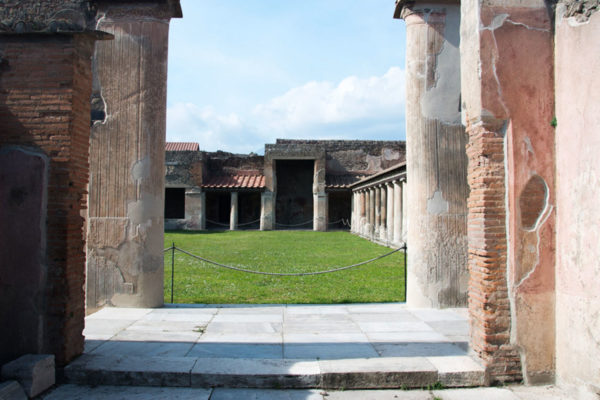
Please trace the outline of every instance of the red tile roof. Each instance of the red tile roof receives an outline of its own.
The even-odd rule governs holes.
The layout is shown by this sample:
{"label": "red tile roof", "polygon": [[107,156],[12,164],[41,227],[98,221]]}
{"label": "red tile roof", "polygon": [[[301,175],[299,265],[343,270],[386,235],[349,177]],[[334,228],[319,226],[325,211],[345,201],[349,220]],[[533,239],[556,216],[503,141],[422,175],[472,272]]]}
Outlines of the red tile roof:
{"label": "red tile roof", "polygon": [[235,188],[242,188],[259,189],[265,187],[265,179],[264,175],[230,175],[226,176],[222,175],[223,176],[213,176],[208,178],[202,185],[203,188],[214,188],[218,189]]}
{"label": "red tile roof", "polygon": [[364,178],[364,175],[326,175],[326,188],[347,188],[354,183]]}
{"label": "red tile roof", "polygon": [[199,145],[198,143],[188,142],[166,142],[165,149],[167,151],[199,151]]}

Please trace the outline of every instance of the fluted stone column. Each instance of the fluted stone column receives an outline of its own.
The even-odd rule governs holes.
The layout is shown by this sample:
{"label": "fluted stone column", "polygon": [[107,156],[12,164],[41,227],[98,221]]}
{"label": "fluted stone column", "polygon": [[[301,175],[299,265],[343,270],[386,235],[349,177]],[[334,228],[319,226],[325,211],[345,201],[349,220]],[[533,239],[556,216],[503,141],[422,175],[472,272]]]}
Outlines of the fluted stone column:
{"label": "fluted stone column", "polygon": [[358,192],[353,190],[352,194],[353,202],[353,211],[352,215],[353,219],[351,224],[352,228],[352,232],[357,233],[359,232],[360,224],[360,196]]}
{"label": "fluted stone column", "polygon": [[362,236],[364,233],[367,222],[366,205],[366,197],[365,193],[363,189],[359,190],[360,196],[360,228],[359,232]]}
{"label": "fluted stone column", "polygon": [[94,75],[92,100],[95,120],[91,131],[87,266],[87,307],[91,309],[105,305],[128,307],[158,307],[163,305],[164,169],[165,161],[166,105],[166,89],[169,23],[171,17],[180,16],[172,7],[174,2],[150,1],[142,3],[134,1],[99,2],[97,29],[114,34],[114,40],[101,42],[96,45],[93,61]]}
{"label": "fluted stone column", "polygon": [[356,219],[356,208],[357,210],[356,203],[356,198],[352,192],[351,193],[351,203],[350,201],[351,210],[350,214],[351,222],[350,220],[351,232],[355,231],[354,230],[354,226]]}
{"label": "fluted stone column", "polygon": [[230,209],[230,230],[237,230],[238,224],[239,207],[238,206],[238,192],[231,192],[230,198],[231,202]]}
{"label": "fluted stone column", "polygon": [[385,183],[380,186],[381,197],[380,204],[380,214],[381,220],[380,224],[379,237],[380,240],[386,240],[387,236],[387,189]]}
{"label": "fluted stone column", "polygon": [[385,184],[385,188],[387,192],[387,207],[386,205],[387,213],[387,218],[386,223],[387,235],[386,240],[389,242],[393,242],[394,228],[394,198],[394,192],[393,183],[390,182]]}
{"label": "fluted stone column", "polygon": [[398,181],[393,181],[394,201],[394,219],[393,242],[399,244],[405,240],[402,234],[402,228],[405,222],[406,218],[403,212],[403,199],[404,199],[402,187],[402,182]]}
{"label": "fluted stone column", "polygon": [[381,227],[381,189],[378,185],[374,188],[375,194],[375,223],[373,233],[373,238],[378,238]]}
{"label": "fluted stone column", "polygon": [[371,238],[373,235],[374,230],[375,226],[375,218],[376,214],[375,207],[375,192],[374,188],[370,188],[368,189],[369,197],[369,208],[368,206],[369,217],[368,236]]}
{"label": "fluted stone column", "polygon": [[467,213],[466,200],[469,192],[466,177],[467,167],[466,146],[467,138],[461,124],[460,107],[460,65],[459,42],[460,11],[458,2],[410,2],[401,0],[397,6],[396,17],[401,16],[407,23],[406,92],[408,203],[408,266],[407,305],[418,307],[446,307],[465,306],[467,302],[468,271],[467,266]]}

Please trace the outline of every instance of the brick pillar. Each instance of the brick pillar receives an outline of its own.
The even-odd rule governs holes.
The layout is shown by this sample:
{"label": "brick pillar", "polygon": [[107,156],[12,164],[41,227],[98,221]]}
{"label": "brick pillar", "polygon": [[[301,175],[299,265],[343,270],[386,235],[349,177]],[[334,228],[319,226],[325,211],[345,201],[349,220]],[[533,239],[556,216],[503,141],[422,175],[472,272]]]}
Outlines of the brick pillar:
{"label": "brick pillar", "polygon": [[459,2],[409,2],[399,1],[398,6],[398,15],[405,19],[407,28],[406,77],[407,162],[408,190],[407,216],[409,220],[408,241],[407,305],[419,307],[447,307],[466,306],[468,282],[467,255],[467,205],[468,187],[466,178],[467,166],[465,147],[467,138],[461,124],[460,103],[461,92],[459,39],[460,11]]}
{"label": "brick pillar", "polygon": [[141,3],[132,1],[100,2],[98,28],[114,34],[115,40],[97,45],[94,58],[94,102],[97,106],[96,112],[99,116],[92,128],[91,153],[90,162],[88,254],[87,306],[91,309],[107,305],[131,307],[160,307],[163,303],[164,171],[165,166],[166,90],[169,20],[176,15],[166,2],[152,1]]}
{"label": "brick pillar", "polygon": [[[54,353],[58,365],[64,365],[83,351],[85,257],[84,222],[88,176],[90,98],[92,83],[91,59],[95,37],[84,33],[70,34],[66,31],[61,34],[3,34],[0,43],[0,240],[0,324],[2,331],[0,342],[0,365],[27,353]],[[20,4],[16,14],[27,11],[27,4]],[[0,13],[12,8],[5,5]]]}
{"label": "brick pillar", "polygon": [[510,343],[510,306],[507,290],[506,261],[506,211],[504,205],[505,192],[504,159],[503,153],[504,136],[479,126],[470,126],[468,130],[469,138],[467,153],[470,161],[468,178],[471,190],[468,202],[469,211],[469,305],[471,328],[471,348],[488,363],[493,375],[501,380],[516,380],[520,374],[520,359],[517,351]]}
{"label": "brick pillar", "polygon": [[231,192],[230,197],[231,202],[230,209],[230,230],[237,230],[238,224],[238,192]]}

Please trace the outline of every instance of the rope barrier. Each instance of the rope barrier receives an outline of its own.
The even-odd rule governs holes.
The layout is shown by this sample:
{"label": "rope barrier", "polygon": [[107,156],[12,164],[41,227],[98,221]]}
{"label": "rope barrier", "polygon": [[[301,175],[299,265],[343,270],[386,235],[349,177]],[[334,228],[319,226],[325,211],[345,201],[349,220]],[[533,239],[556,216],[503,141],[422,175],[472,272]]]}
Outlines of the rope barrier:
{"label": "rope barrier", "polygon": [[[276,225],[290,227],[301,226],[306,224],[313,223],[312,219],[305,222],[300,223],[296,224],[285,224],[277,222],[276,221]],[[333,222],[328,222],[329,226],[330,225],[336,224],[341,222],[344,226],[350,226],[348,220],[343,218]],[[231,225],[229,224],[222,223],[208,219],[206,219],[206,222],[217,225],[228,227]],[[256,220],[244,223],[239,224],[236,226],[243,226],[253,224],[260,221],[260,219],[256,219]]]}
{"label": "rope barrier", "polygon": [[260,217],[259,219],[256,219],[256,220],[244,223],[238,224],[238,226],[243,226],[253,224],[260,221]]}
{"label": "rope barrier", "polygon": [[165,251],[162,252],[166,252],[169,251],[173,249],[173,246],[170,247],[163,250]]}
{"label": "rope barrier", "polygon": [[311,220],[302,223],[296,224],[284,224],[276,222],[275,224],[281,226],[293,227],[298,226],[305,225],[309,223],[313,223],[313,222],[312,218]]}
{"label": "rope barrier", "polygon": [[223,226],[229,227],[231,225],[228,223],[226,224],[214,221],[207,219],[206,218],[206,222],[208,222],[212,224]]}
{"label": "rope barrier", "polygon": [[[206,223],[207,222],[217,225],[228,227],[230,226],[230,224],[226,224],[206,219]],[[240,226],[250,225],[260,221],[260,218],[249,222],[237,224],[238,228]]]}
{"label": "rope barrier", "polygon": [[207,263],[224,268],[241,272],[261,275],[278,276],[303,276],[318,275],[346,270],[352,268],[367,264],[383,258],[395,253],[403,249],[403,247],[396,249],[392,251],[368,260],[347,266],[321,271],[297,273],[282,273],[258,271],[240,267],[236,267],[220,263],[198,256],[179,248],[175,247],[176,250],[194,258],[195,258]]}

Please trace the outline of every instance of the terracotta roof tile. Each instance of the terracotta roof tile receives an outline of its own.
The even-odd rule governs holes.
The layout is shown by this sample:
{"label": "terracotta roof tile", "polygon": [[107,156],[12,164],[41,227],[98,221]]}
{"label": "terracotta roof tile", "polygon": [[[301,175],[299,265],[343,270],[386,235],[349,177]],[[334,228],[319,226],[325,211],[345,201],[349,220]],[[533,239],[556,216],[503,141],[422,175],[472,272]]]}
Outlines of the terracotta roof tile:
{"label": "terracotta roof tile", "polygon": [[347,188],[354,183],[364,178],[364,175],[326,175],[326,188]]}
{"label": "terracotta roof tile", "polygon": [[167,151],[199,151],[199,145],[198,143],[188,142],[166,142],[165,149]]}
{"label": "terracotta roof tile", "polygon": [[236,188],[259,189],[265,187],[265,179],[264,175],[244,175],[225,175],[208,177],[202,185],[203,188],[214,188],[219,189]]}

